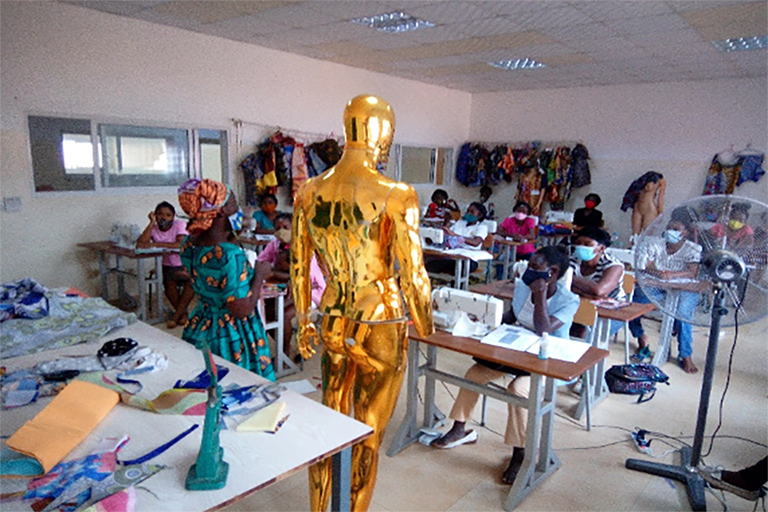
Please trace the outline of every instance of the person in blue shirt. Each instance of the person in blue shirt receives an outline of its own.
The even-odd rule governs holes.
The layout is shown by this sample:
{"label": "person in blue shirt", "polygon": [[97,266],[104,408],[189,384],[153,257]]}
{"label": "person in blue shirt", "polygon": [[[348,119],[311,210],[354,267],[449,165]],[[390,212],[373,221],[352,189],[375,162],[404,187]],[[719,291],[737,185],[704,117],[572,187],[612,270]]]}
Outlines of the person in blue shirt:
{"label": "person in blue shirt", "polygon": [[[564,248],[557,246],[548,246],[540,249],[531,257],[527,270],[515,284],[511,311],[504,316],[505,323],[518,323],[540,336],[544,333],[567,339],[573,319],[581,300],[560,281],[569,266],[568,256]],[[452,428],[441,437],[432,441],[431,447],[448,449],[465,444],[475,443],[479,437],[476,431],[465,429],[466,422],[470,419],[479,396],[477,392],[462,387],[449,416],[454,422]],[[504,377],[512,378],[506,389],[521,398],[528,398],[530,385],[530,374],[514,368],[476,358],[476,362],[467,372],[464,378],[482,385]],[[525,457],[525,443],[528,412],[525,408],[509,404],[505,443],[514,447],[510,462],[501,479],[503,483],[513,484]]]}

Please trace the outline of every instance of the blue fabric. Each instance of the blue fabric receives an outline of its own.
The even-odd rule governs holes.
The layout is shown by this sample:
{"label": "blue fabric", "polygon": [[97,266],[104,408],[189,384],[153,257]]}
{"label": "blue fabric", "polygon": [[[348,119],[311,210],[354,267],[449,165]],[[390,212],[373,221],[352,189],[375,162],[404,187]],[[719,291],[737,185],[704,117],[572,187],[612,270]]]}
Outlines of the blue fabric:
{"label": "blue fabric", "polygon": [[[562,338],[569,339],[569,333],[573,319],[580,305],[580,301],[579,296],[569,290],[560,282],[558,282],[555,294],[547,300],[549,316],[553,316],[562,322],[562,326],[553,333],[553,335]],[[513,311],[517,317],[524,306],[526,300],[530,299],[530,288],[523,283],[521,279],[516,279],[512,305]]]}
{"label": "blue fabric", "polygon": [[269,230],[274,230],[275,228],[273,221],[269,219],[266,215],[262,210],[258,210],[253,213],[253,217],[256,221],[259,228]]}

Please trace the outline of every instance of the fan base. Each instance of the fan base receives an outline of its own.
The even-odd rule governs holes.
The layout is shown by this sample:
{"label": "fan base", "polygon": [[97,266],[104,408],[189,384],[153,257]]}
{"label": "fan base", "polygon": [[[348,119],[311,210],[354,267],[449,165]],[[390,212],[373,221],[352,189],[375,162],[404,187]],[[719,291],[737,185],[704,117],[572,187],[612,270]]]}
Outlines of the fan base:
{"label": "fan base", "polygon": [[627,459],[625,463],[626,468],[677,480],[685,484],[688,497],[692,510],[697,511],[706,511],[705,482],[703,478],[696,472],[696,468],[691,466],[692,456],[692,449],[684,446],[681,450],[681,465],[675,465],[665,464],[636,459]]}

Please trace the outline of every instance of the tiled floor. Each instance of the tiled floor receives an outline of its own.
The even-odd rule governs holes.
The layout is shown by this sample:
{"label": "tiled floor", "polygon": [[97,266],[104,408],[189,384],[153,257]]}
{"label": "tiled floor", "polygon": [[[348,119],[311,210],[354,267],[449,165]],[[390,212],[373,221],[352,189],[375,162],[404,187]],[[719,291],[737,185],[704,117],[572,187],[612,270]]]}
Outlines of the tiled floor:
{"label": "tiled floor", "polygon": [[[563,466],[524,500],[517,510],[574,510],[639,511],[690,510],[683,486],[678,482],[626,469],[623,464],[627,458],[653,459],[638,452],[630,440],[629,432],[637,427],[671,436],[669,441],[657,437],[652,444],[653,456],[666,463],[678,463],[678,453],[667,453],[683,441],[690,443],[695,427],[708,333],[708,327],[694,327],[694,362],[701,368],[697,375],[688,375],[671,362],[662,368],[670,377],[671,386],[662,386],[653,400],[643,404],[634,403],[635,398],[627,395],[611,395],[593,410],[594,429],[590,432],[567,416],[576,403],[576,397],[563,387],[559,393],[554,445]],[[405,398],[402,392],[383,445],[376,488],[371,509],[375,511],[501,511],[509,487],[498,482],[507,462],[511,449],[504,445],[502,435],[506,419],[506,407],[498,401],[488,400],[487,427],[472,426],[481,434],[478,443],[446,451],[432,449],[417,443],[391,459],[384,453],[405,410]],[[765,320],[741,327],[734,354],[729,389],[723,404],[722,426],[705,463],[740,469],[765,456],[768,442],[768,346],[765,333],[768,324]],[[303,471],[230,506],[230,511],[289,511],[309,510],[307,472]],[[734,328],[727,328],[721,338],[706,432],[711,435],[719,422],[719,405],[726,379],[730,351],[733,344]],[[468,357],[443,351],[440,356],[440,366],[462,373],[471,364]],[[319,356],[305,363],[304,371],[284,380],[308,379],[316,385],[320,375]],[[437,401],[444,413],[450,409],[457,388],[438,385]],[[755,504],[727,494],[728,510],[752,510]],[[623,343],[612,344],[609,365],[623,363]],[[708,510],[725,509],[713,493],[707,492]],[[645,320],[646,329],[654,335],[658,333],[659,323]],[[709,449],[708,438],[703,449],[705,455]],[[319,400],[319,391],[309,395]],[[181,328],[171,331],[180,336]]]}

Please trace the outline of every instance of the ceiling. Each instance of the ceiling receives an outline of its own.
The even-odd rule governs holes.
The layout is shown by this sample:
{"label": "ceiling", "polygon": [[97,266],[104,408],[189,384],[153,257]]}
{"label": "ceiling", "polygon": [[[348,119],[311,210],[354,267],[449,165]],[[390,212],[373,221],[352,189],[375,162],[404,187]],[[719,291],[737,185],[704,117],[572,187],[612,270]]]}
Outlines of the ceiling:
{"label": "ceiling", "polygon": [[[472,93],[586,86],[767,77],[768,49],[721,53],[711,44],[711,40],[768,35],[768,1],[732,0],[509,0],[505,1],[411,0],[218,1],[175,0],[171,1],[60,0],[88,8],[301,55]],[[388,33],[348,21],[353,18],[383,14],[398,11],[435,23],[433,27],[397,34]],[[547,65],[543,68],[508,71],[491,67],[488,62],[526,57]]]}

